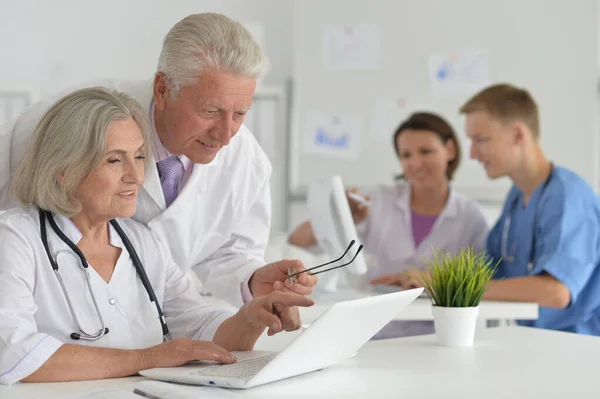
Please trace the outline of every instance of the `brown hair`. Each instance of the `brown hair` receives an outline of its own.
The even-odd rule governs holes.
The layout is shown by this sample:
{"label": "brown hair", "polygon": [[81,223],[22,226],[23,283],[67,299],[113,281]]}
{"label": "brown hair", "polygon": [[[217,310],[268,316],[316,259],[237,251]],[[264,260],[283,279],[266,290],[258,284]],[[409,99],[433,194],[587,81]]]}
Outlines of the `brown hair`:
{"label": "brown hair", "polygon": [[481,91],[466,102],[460,109],[460,113],[466,114],[478,111],[484,111],[490,114],[491,117],[496,119],[503,123],[517,121],[523,122],[531,131],[535,138],[539,138],[539,123],[538,108],[536,102],[527,90],[513,86],[509,84],[498,84],[489,87]]}
{"label": "brown hair", "polygon": [[[456,148],[455,158],[449,161],[446,173],[448,180],[451,180],[460,163],[461,155],[461,148],[455,132],[449,123],[441,117],[433,113],[421,112],[413,114],[397,128],[393,136],[393,143],[397,156],[401,155],[397,144],[397,140],[401,133],[407,130],[424,130],[433,132],[439,137],[444,144],[451,140]],[[396,177],[396,180],[404,179],[403,174]]]}

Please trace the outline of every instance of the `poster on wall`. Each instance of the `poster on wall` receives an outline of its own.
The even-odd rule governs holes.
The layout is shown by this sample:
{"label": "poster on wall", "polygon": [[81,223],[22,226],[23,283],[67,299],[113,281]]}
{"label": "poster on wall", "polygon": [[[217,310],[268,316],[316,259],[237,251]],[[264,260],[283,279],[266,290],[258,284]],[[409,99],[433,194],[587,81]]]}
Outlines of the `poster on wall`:
{"label": "poster on wall", "polygon": [[334,71],[345,70],[379,70],[381,63],[380,27],[376,25],[362,24],[363,25],[343,26],[330,26],[325,28],[323,34],[323,56],[324,66],[326,70]]}
{"label": "poster on wall", "polygon": [[475,50],[471,51],[439,53],[428,56],[428,73],[432,95],[434,99],[445,99],[450,97],[465,96],[469,96],[480,90],[491,83],[491,75],[487,51],[482,50]]}
{"label": "poster on wall", "polygon": [[360,153],[360,144],[363,125],[363,119],[359,117],[348,115],[330,115],[320,112],[312,112],[307,115],[304,133],[304,152],[308,154],[316,154],[331,158],[338,158],[350,160],[357,160]]}

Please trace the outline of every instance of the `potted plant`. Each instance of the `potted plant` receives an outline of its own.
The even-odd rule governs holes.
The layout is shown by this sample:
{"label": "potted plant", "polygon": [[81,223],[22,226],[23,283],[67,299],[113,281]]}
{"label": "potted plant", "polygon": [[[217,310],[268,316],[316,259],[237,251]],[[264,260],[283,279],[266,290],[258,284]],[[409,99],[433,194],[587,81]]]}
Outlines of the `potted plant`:
{"label": "potted plant", "polygon": [[434,259],[427,263],[428,273],[420,273],[418,279],[427,291],[432,301],[432,309],[437,340],[438,344],[446,346],[472,346],[481,298],[493,276],[495,267],[491,267],[491,261],[486,256],[485,252],[476,253],[470,248],[461,251],[455,255],[434,250]]}

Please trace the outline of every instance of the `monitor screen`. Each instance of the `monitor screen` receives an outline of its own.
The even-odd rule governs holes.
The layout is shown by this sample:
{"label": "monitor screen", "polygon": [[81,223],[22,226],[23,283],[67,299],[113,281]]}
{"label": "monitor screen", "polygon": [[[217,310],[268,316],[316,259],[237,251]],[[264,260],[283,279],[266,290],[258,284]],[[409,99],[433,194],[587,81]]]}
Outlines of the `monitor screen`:
{"label": "monitor screen", "polygon": [[[326,252],[330,259],[336,259],[343,255],[352,239],[356,241],[352,247],[340,261],[326,267],[334,267],[339,264],[350,262],[355,255],[361,243],[353,219],[343,183],[340,176],[332,176],[314,181],[308,188],[308,206],[313,232],[320,247]],[[319,275],[319,287],[324,279],[336,286],[339,273],[348,272],[355,275],[364,275],[367,271],[367,267],[362,251],[349,265],[343,268]]]}

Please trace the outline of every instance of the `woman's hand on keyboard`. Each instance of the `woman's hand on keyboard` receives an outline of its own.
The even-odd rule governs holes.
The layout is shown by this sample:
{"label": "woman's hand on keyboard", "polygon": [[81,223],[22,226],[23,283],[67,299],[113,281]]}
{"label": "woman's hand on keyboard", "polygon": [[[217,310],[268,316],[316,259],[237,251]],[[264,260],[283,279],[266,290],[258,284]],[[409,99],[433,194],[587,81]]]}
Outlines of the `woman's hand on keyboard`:
{"label": "woman's hand on keyboard", "polygon": [[179,366],[194,360],[206,360],[215,361],[221,363],[234,363],[237,359],[228,351],[212,342],[192,340],[188,338],[178,338],[140,351],[140,355],[143,369],[147,369],[159,367],[170,367]]}

